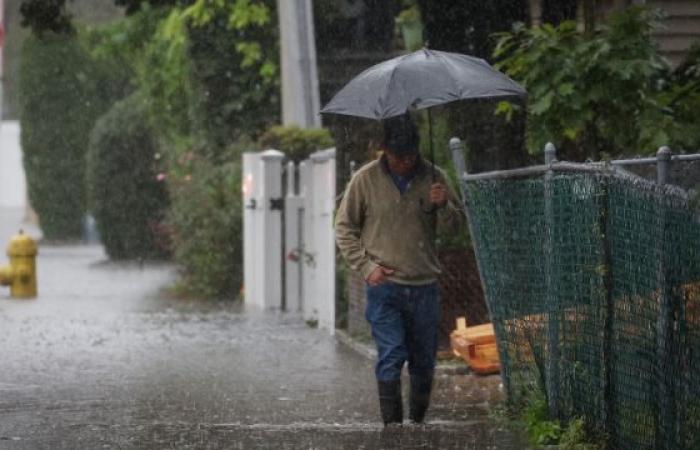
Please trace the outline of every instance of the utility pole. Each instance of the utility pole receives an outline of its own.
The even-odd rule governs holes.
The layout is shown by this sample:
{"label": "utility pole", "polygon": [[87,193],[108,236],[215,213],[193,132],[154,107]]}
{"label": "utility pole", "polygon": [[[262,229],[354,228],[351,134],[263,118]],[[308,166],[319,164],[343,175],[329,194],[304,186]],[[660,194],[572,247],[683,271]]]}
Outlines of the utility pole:
{"label": "utility pole", "polygon": [[297,125],[303,128],[321,127],[321,122],[319,114],[320,108],[315,39],[312,4],[311,0],[278,0],[278,9],[280,28],[281,59],[282,99],[282,116],[284,125]]}

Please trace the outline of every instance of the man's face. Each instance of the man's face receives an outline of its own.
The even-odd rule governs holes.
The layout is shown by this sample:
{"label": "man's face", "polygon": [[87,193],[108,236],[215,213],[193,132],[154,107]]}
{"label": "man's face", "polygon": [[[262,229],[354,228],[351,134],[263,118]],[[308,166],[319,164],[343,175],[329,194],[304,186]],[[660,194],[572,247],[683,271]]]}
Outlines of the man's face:
{"label": "man's face", "polygon": [[396,154],[386,149],[385,153],[390,171],[399,176],[406,176],[412,171],[415,166],[418,157],[418,153],[402,154]]}

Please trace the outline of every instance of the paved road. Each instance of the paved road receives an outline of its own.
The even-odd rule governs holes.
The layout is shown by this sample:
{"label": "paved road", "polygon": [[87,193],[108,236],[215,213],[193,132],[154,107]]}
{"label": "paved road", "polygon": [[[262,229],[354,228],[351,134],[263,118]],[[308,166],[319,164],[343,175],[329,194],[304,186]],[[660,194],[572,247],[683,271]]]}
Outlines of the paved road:
{"label": "paved road", "polygon": [[[383,432],[379,424],[371,362],[324,332],[309,328],[295,315],[246,311],[236,303],[173,300],[161,289],[175,279],[175,268],[166,264],[120,264],[108,262],[99,246],[40,246],[38,300],[10,300],[8,288],[0,288],[0,449],[98,449],[103,448],[172,449],[273,449],[398,448],[523,449],[522,441],[488,419],[488,406],[500,396],[497,378],[474,378],[464,375],[439,377],[427,427],[409,427]],[[15,211],[0,211],[0,232],[8,233],[17,227],[22,215]]]}

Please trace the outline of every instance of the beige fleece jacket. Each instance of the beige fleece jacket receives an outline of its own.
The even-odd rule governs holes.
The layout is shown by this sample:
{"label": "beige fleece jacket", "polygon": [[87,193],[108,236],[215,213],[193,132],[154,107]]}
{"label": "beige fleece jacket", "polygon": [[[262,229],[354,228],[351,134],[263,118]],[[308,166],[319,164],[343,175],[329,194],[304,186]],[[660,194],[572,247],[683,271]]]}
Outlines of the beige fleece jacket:
{"label": "beige fleece jacket", "polygon": [[[435,281],[441,272],[435,248],[434,214],[424,211],[430,208],[429,191],[432,181],[431,168],[419,159],[416,175],[402,195],[390,176],[385,160],[381,159],[367,164],[354,175],[347,186],[336,217],[336,241],[341,252],[351,268],[360,273],[365,281],[370,273],[379,265],[394,269],[394,273],[387,278],[397,283],[416,285],[426,284]],[[448,226],[455,232],[462,221],[463,215],[455,194],[446,181],[446,177],[442,169],[436,168],[436,181],[445,184],[448,192],[448,203],[437,210],[437,226]]]}

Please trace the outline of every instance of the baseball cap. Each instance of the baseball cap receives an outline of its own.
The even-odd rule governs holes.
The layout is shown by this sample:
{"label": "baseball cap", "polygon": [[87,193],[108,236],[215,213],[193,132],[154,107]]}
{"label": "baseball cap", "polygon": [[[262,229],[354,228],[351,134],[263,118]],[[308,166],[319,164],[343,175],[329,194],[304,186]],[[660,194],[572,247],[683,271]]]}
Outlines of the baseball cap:
{"label": "baseball cap", "polygon": [[386,150],[399,155],[413,154],[418,153],[419,147],[419,138],[417,128],[409,113],[406,113],[401,115],[392,117],[384,120],[383,124],[384,132],[384,143]]}

